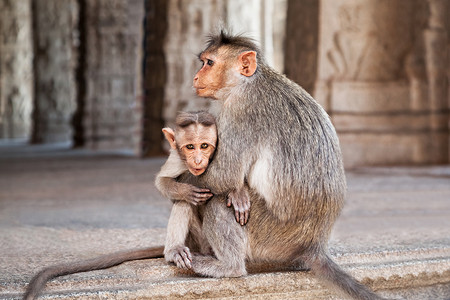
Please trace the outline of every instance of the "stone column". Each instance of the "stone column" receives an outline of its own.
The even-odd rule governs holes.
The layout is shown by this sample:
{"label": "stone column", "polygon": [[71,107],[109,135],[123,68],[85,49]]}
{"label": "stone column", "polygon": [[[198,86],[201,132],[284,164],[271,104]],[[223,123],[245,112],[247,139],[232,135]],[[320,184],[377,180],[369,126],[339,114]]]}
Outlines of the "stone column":
{"label": "stone column", "polygon": [[75,80],[76,56],[76,39],[78,16],[78,5],[76,0],[48,0],[44,1],[33,1],[33,34],[35,55],[34,60],[35,97],[34,101],[32,142],[36,143],[47,142],[70,142],[72,138],[72,131],[71,118],[76,106],[76,84]]}
{"label": "stone column", "polygon": [[285,23],[287,11],[287,0],[253,0],[249,1],[227,1],[226,5],[225,23],[237,34],[243,34],[256,40],[260,46],[264,54],[268,64],[281,72],[283,71],[284,63],[283,59],[284,55],[283,51],[285,34]]}
{"label": "stone column", "polygon": [[163,138],[161,129],[164,127],[163,108],[165,97],[164,93],[167,79],[167,74],[166,53],[164,53],[164,43],[168,29],[168,0],[145,0],[145,24],[143,38],[143,51],[139,60],[143,62],[143,67],[137,71],[138,76],[137,81],[138,89],[137,101],[141,119],[139,123],[138,134],[139,139],[136,151],[139,156],[143,157],[147,156],[158,155],[163,152],[162,141]]}
{"label": "stone column", "polygon": [[428,146],[423,155],[428,157],[428,162],[433,163],[448,163],[450,160],[449,145],[450,141],[449,128],[450,116],[449,112],[450,106],[449,81],[450,67],[450,10],[450,2],[446,0],[428,0],[429,17],[426,28],[423,31],[425,47],[426,76],[428,83],[428,95],[429,125]]}
{"label": "stone column", "polygon": [[288,4],[286,28],[286,34],[287,38],[285,42],[285,46],[284,67],[286,76],[297,83],[310,93],[314,93],[314,87],[317,76],[318,46],[319,32],[319,6],[320,0],[289,0]]}
{"label": "stone column", "polygon": [[142,46],[141,32],[144,18],[144,0],[100,0],[96,1],[86,1],[86,62],[84,71],[86,80],[86,90],[84,122],[84,131],[86,146],[93,148],[112,149],[135,149],[135,138],[139,120],[135,106],[136,96],[135,90],[136,84],[136,65],[142,62],[137,60]]}
{"label": "stone column", "polygon": [[408,62],[413,54],[421,53],[415,47],[418,38],[417,33],[419,7],[420,1],[398,0],[322,0],[320,8],[320,30],[318,72],[315,96],[331,115],[340,137],[346,167],[357,165],[429,163],[429,152],[428,132],[430,128],[427,121],[429,113],[426,107],[415,109],[410,80],[408,74]]}
{"label": "stone column", "polygon": [[225,6],[225,0],[219,0],[212,1],[204,0],[181,1],[170,0],[168,7],[168,31],[165,43],[165,53],[167,68],[167,74],[165,92],[165,97],[163,111],[163,117],[167,126],[173,126],[177,112],[204,109],[215,109],[211,100],[196,97],[192,87],[193,78],[195,74],[201,66],[200,60],[199,62],[197,55],[202,49],[204,45],[206,35],[218,28],[215,26],[220,24],[220,20],[224,20]]}
{"label": "stone column", "polygon": [[73,147],[84,147],[86,142],[84,120],[86,107],[87,79],[86,81],[87,51],[87,2],[88,0],[78,0],[78,26],[76,30],[77,34],[77,60],[75,73],[76,83],[76,107],[71,120],[73,133],[72,142]]}
{"label": "stone column", "polygon": [[32,66],[33,52],[31,26],[31,4],[30,0],[2,0],[0,3],[0,138],[29,138],[31,130],[31,116],[33,97],[33,70]]}

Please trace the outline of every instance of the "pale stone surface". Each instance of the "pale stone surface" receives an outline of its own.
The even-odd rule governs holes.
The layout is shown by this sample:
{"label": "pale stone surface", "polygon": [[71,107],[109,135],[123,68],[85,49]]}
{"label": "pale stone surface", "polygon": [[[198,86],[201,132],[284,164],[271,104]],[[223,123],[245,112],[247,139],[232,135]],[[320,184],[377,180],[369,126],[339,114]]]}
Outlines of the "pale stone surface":
{"label": "pale stone surface", "polygon": [[[406,112],[389,115],[369,114],[333,113],[333,123],[341,132],[352,133],[377,132],[405,134],[418,131],[428,131],[433,128],[429,121],[430,117],[428,113],[418,113],[413,115]],[[439,129],[444,130],[446,129],[447,117],[446,115],[437,115],[435,119],[439,121]]]}
{"label": "pale stone surface", "polygon": [[346,82],[338,81],[332,83],[331,94],[331,111],[337,113],[341,112],[361,114],[391,113],[402,112],[408,109],[409,105],[409,89],[407,84],[403,82],[366,82],[362,81],[358,82]]}
{"label": "pale stone surface", "polygon": [[[8,148],[0,147],[0,264],[0,299],[17,299],[32,275],[43,266],[136,247],[162,245],[171,203],[157,194],[152,180],[165,158],[140,160],[118,153],[95,153],[84,150],[70,151],[63,145],[56,147],[41,146],[25,147],[18,145]],[[331,253],[337,262],[359,279],[386,296],[400,295],[409,299],[446,299],[450,290],[450,243],[448,232],[450,225],[450,170],[449,166],[410,168],[375,168],[357,169],[347,173],[349,190],[344,210],[334,228],[330,243]],[[174,299],[178,297],[213,299],[229,298],[234,299],[248,298],[251,292],[256,299],[342,299],[321,286],[310,273],[282,271],[260,272],[256,267],[251,275],[236,279],[220,279],[200,278],[173,268],[160,259],[130,262],[111,269],[62,277],[49,283],[46,290],[50,299]]]}
{"label": "pale stone surface", "polygon": [[348,169],[360,165],[402,165],[421,164],[426,163],[431,164],[447,158],[444,156],[436,156],[434,149],[448,142],[448,135],[445,133],[435,134],[431,136],[429,133],[399,133],[386,131],[388,132],[365,132],[361,133],[355,132],[349,132],[341,134],[339,139],[341,144],[344,160],[344,164]]}

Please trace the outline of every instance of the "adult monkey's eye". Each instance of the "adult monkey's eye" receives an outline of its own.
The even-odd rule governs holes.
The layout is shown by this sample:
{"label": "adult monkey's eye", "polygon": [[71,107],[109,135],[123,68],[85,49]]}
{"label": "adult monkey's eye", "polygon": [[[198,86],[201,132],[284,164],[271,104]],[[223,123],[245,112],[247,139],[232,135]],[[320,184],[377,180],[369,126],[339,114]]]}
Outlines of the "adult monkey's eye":
{"label": "adult monkey's eye", "polygon": [[193,144],[190,144],[186,145],[186,148],[190,150],[193,150],[194,149],[194,145]]}
{"label": "adult monkey's eye", "polygon": [[207,65],[212,66],[214,63],[215,62],[209,59],[207,59],[207,63],[206,61]]}
{"label": "adult monkey's eye", "polygon": [[206,143],[202,143],[204,144],[201,144],[201,148],[204,149],[206,149],[210,146]]}

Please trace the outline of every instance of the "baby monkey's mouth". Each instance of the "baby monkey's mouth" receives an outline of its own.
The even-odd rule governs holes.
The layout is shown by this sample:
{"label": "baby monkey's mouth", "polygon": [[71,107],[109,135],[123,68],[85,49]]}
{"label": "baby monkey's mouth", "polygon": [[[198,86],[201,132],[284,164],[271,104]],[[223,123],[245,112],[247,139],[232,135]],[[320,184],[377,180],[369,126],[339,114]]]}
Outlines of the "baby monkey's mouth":
{"label": "baby monkey's mouth", "polygon": [[194,168],[190,170],[193,175],[197,176],[202,174],[207,169],[203,168]]}

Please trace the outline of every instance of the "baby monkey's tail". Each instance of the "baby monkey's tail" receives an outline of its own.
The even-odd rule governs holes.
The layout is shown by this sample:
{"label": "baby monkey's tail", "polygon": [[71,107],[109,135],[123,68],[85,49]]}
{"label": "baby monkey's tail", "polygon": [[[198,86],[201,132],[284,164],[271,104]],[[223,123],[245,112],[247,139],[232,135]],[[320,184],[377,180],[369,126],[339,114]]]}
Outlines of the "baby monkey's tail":
{"label": "baby monkey's tail", "polygon": [[137,260],[151,258],[159,258],[163,257],[164,246],[161,246],[148,248],[130,250],[104,255],[99,257],[78,262],[61,264],[48,267],[42,270],[34,276],[28,285],[23,300],[32,300],[36,298],[45,286],[46,282],[56,277],[77,273],[109,268],[120,264],[127,261]]}

